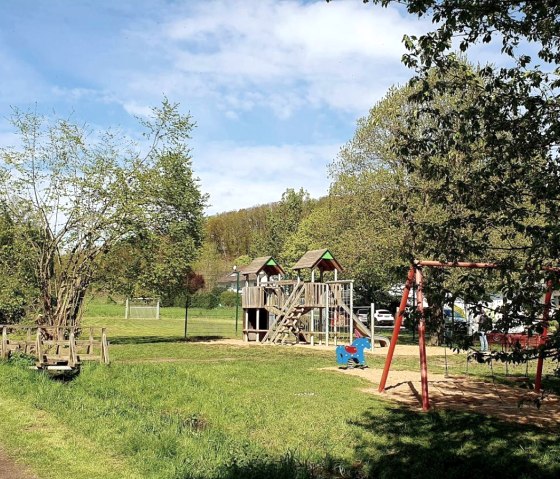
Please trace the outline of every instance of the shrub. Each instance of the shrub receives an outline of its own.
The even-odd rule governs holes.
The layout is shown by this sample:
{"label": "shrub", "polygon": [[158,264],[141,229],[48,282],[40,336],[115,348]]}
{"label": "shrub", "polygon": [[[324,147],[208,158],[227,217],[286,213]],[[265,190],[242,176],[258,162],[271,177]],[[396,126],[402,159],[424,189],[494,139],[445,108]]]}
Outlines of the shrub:
{"label": "shrub", "polygon": [[225,291],[220,294],[220,304],[223,306],[227,306],[231,307],[236,305],[237,297],[238,296],[236,292],[232,291]]}

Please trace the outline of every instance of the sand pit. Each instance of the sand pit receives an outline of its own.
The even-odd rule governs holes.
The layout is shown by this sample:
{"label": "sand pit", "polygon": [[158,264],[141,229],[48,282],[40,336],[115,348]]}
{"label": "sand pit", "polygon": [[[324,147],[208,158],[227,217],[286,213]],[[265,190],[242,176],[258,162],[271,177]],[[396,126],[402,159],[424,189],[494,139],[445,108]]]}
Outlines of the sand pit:
{"label": "sand pit", "polygon": [[[473,412],[492,416],[501,420],[550,428],[558,428],[560,424],[560,396],[545,393],[539,410],[534,401],[541,396],[532,391],[518,387],[514,387],[486,382],[463,376],[446,377],[440,374],[429,374],[428,388],[432,410],[452,410]],[[365,392],[389,399],[412,408],[421,409],[421,387],[419,371],[390,371],[385,393],[379,393],[377,389],[381,378],[382,369],[351,369],[345,370],[332,367],[327,369],[350,375],[361,377],[373,383]]]}

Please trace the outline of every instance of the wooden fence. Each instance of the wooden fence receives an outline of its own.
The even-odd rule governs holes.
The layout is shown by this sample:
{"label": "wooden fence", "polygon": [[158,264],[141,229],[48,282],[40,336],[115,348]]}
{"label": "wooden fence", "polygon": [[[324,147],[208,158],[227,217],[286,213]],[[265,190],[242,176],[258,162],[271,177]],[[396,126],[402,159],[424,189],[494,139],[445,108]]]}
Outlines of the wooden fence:
{"label": "wooden fence", "polygon": [[37,361],[38,368],[63,364],[73,368],[83,361],[98,361],[105,364],[109,364],[108,342],[105,328],[87,328],[79,330],[68,327],[48,327],[9,325],[0,325],[2,336],[0,347],[0,359],[6,359],[16,351],[34,357]]}

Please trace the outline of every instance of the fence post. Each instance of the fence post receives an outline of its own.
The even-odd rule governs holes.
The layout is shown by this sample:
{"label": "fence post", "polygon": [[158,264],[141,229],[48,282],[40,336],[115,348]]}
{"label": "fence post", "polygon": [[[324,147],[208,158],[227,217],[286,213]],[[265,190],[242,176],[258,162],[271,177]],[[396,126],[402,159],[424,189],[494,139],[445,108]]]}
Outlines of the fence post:
{"label": "fence post", "polygon": [[109,364],[109,359],[108,344],[106,332],[106,328],[102,328],[101,349],[101,359],[104,364]]}
{"label": "fence post", "polygon": [[77,362],[76,346],[75,339],[75,333],[73,329],[71,329],[69,335],[69,366],[73,368],[76,366]]}
{"label": "fence post", "polygon": [[8,357],[8,346],[7,331],[7,327],[3,325],[2,331],[2,335],[1,354],[1,358],[3,359],[7,359]]}
{"label": "fence post", "polygon": [[41,332],[41,328],[37,328],[36,341],[36,353],[39,367],[41,365],[42,365],[43,361],[42,354],[42,345]]}

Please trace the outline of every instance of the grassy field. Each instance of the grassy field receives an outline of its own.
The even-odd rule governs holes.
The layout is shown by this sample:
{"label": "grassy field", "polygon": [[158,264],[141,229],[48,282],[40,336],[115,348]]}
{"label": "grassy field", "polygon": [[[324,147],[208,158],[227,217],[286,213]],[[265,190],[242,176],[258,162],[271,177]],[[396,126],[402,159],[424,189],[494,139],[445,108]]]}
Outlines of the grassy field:
{"label": "grassy field", "polygon": [[[237,346],[182,340],[183,328],[181,311],[165,310],[160,321],[127,321],[101,308],[89,311],[85,324],[109,326],[112,365],[87,364],[75,381],[57,382],[27,369],[25,361],[16,360],[0,364],[0,442],[5,450],[31,467],[40,479],[151,478],[171,479],[296,478],[458,477],[500,475],[510,477],[558,477],[560,447],[555,434],[533,427],[508,424],[475,414],[444,412],[419,413],[364,393],[365,381],[321,368],[334,365],[334,352],[271,346]],[[200,319],[201,330],[212,320],[223,324],[215,331],[226,331],[236,320],[230,316]],[[417,356],[397,359],[395,369],[418,369]],[[448,366],[458,373],[464,368],[464,358],[456,355],[448,357]],[[430,371],[442,372],[446,364],[443,357],[430,358]],[[471,372],[488,375],[488,367],[471,365]],[[369,367],[381,367],[384,358],[372,357]]]}

